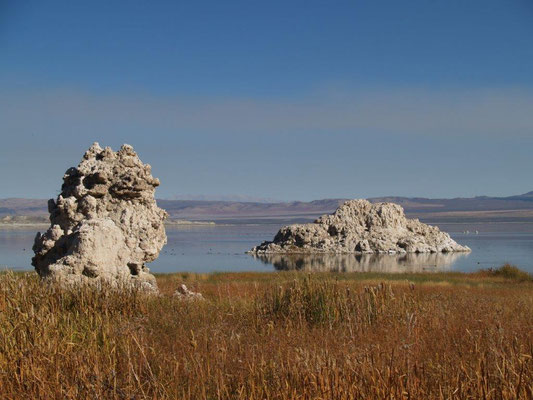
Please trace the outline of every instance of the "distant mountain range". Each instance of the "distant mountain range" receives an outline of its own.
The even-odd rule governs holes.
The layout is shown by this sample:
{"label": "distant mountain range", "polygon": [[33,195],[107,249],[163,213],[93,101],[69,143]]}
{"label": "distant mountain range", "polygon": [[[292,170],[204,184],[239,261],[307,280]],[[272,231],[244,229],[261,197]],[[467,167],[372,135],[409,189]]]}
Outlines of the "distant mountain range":
{"label": "distant mountain range", "polygon": [[[322,214],[334,211],[345,199],[326,199],[307,202],[278,202],[272,203],[245,201],[172,200],[158,200],[159,206],[167,210],[171,219],[206,220],[221,222],[282,222],[309,221]],[[533,222],[533,191],[524,194],[506,197],[494,197],[482,196],[470,198],[437,199],[398,197],[394,196],[388,197],[370,198],[370,202],[393,202],[403,206],[408,216],[417,217],[424,221],[464,222],[473,220],[478,221],[486,220],[503,221],[524,221]],[[35,199],[10,198],[0,200],[0,217],[20,215],[40,217],[47,214],[47,200]]]}

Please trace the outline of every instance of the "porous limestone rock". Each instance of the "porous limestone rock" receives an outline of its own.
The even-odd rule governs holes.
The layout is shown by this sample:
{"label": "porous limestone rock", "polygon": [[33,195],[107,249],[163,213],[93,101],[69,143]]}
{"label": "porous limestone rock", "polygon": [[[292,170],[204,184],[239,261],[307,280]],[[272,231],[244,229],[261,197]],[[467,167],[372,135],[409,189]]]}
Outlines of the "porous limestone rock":
{"label": "porous limestone rock", "polygon": [[333,214],[320,217],[313,223],[292,225],[281,228],[272,242],[264,242],[260,245],[253,248],[250,252],[259,254],[264,253],[336,253],[373,254],[464,252],[471,251],[468,247],[459,245],[446,233],[440,231],[438,227],[430,226],[422,223],[416,219],[406,219],[402,206],[392,203],[381,203],[373,204],[365,200],[350,200],[341,205]]}
{"label": "porous limestone rock", "polygon": [[176,290],[174,293],[175,297],[181,300],[204,300],[204,298],[202,294],[198,292],[196,292],[189,290],[185,284],[181,284]]}
{"label": "porous limestone rock", "polygon": [[157,290],[156,280],[144,264],[155,260],[167,240],[163,223],[168,213],[157,207],[154,195],[155,190],[160,181],[152,176],[150,165],[142,163],[131,145],[123,145],[117,153],[107,146],[104,150],[95,142],[84,155],[78,167],[68,169],[64,176],[61,192],[56,201],[49,199],[50,227],[44,234],[37,234],[33,248],[35,255],[31,262],[41,277],[54,279],[64,283],[105,282],[115,286],[128,287],[138,286],[142,288]]}

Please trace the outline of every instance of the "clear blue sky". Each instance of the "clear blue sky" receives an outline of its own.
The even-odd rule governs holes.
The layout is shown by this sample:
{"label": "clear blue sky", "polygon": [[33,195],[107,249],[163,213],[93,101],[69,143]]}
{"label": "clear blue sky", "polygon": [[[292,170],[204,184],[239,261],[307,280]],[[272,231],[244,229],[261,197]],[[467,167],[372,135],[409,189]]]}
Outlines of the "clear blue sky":
{"label": "clear blue sky", "polygon": [[49,197],[57,195],[64,170],[78,163],[84,150],[94,141],[117,148],[123,143],[131,143],[162,183],[158,197],[207,195],[213,197],[242,196],[288,200],[307,200],[331,197],[366,197],[388,195],[443,197],[516,194],[533,190],[533,3],[529,0],[497,0],[207,1],[0,1],[0,197]]}

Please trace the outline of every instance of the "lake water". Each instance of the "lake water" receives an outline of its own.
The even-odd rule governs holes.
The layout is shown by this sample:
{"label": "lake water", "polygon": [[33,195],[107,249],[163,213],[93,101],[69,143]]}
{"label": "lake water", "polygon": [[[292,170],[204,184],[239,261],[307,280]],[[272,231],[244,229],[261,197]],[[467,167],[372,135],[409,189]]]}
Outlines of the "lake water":
{"label": "lake water", "polygon": [[[272,271],[276,269],[290,269],[294,268],[315,270],[404,272],[452,270],[468,272],[482,268],[497,267],[506,262],[512,263],[523,269],[533,273],[533,224],[511,224],[499,223],[493,224],[464,225],[460,224],[440,224],[441,228],[450,233],[455,240],[470,247],[473,252],[466,254],[382,256],[291,256],[255,257],[243,253],[264,240],[271,240],[280,227],[279,225],[227,225],[205,226],[183,226],[167,228],[168,243],[162,251],[158,259],[149,265],[152,272],[163,273],[188,271],[194,272],[233,271]],[[0,267],[18,270],[31,270],[32,245],[37,229],[0,229]],[[472,233],[477,229],[479,233],[463,234],[468,228]]]}

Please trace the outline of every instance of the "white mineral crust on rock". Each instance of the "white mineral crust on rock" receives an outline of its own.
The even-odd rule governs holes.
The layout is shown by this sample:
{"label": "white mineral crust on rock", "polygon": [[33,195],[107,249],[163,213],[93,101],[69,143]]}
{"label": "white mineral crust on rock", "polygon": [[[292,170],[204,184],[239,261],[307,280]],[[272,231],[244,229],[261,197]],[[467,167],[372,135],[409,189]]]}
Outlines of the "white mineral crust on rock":
{"label": "white mineral crust on rock", "polygon": [[198,292],[196,292],[189,290],[185,284],[181,284],[176,290],[174,293],[174,296],[182,300],[204,300],[204,298],[202,294]]}
{"label": "white mineral crust on rock", "polygon": [[106,282],[116,286],[134,286],[157,290],[156,280],[144,264],[156,260],[161,249],[166,243],[166,236],[163,222],[167,215],[165,211],[157,207],[154,194],[160,180],[152,177],[150,165],[142,163],[130,145],[123,145],[117,153],[107,146],[104,150],[95,142],[84,155],[78,167],[68,169],[63,178],[62,190],[56,201],[50,199],[49,206],[51,226],[44,234],[37,234],[33,248],[35,255],[31,262],[41,277],[55,279],[64,283]]}
{"label": "white mineral crust on rock", "polygon": [[471,251],[468,247],[457,244],[447,233],[440,231],[438,227],[430,226],[422,223],[417,219],[406,219],[402,206],[392,203],[381,203],[373,204],[366,200],[350,200],[341,205],[333,214],[320,217],[314,223],[304,224],[295,224],[281,228],[272,242],[265,242],[253,248],[250,252],[259,254],[278,253],[332,253],[341,254],[345,253],[362,254],[431,253],[464,252]]}

